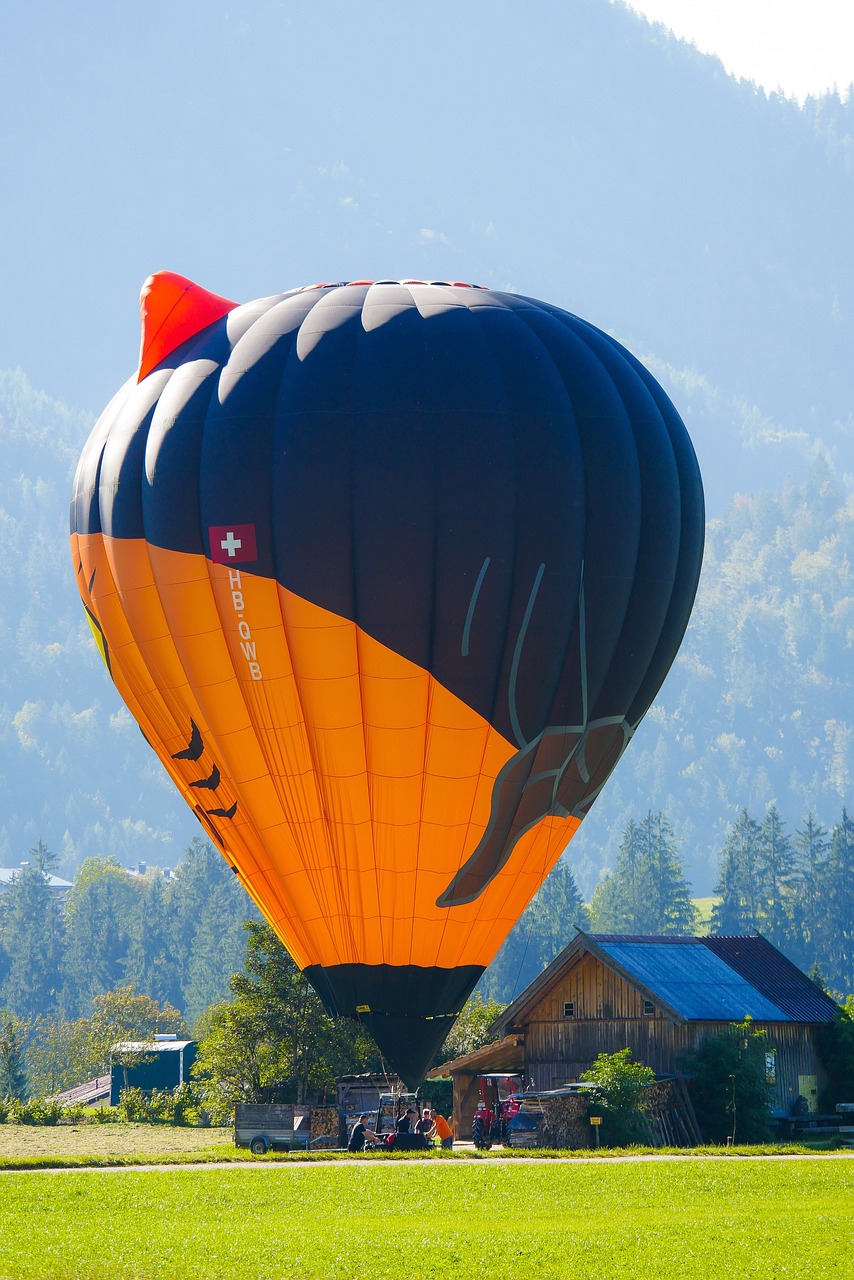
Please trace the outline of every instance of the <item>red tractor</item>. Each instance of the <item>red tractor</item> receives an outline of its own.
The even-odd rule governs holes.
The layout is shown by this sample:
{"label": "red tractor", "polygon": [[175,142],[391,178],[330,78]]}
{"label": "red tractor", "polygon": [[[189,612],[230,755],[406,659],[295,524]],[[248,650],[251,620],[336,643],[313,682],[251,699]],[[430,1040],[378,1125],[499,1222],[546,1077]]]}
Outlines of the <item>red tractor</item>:
{"label": "red tractor", "polygon": [[509,1122],[519,1113],[520,1104],[515,1095],[521,1091],[523,1086],[522,1078],[518,1075],[509,1075],[497,1073],[488,1073],[479,1077],[480,1096],[472,1125],[472,1141],[478,1149],[490,1149],[493,1144],[507,1142]]}

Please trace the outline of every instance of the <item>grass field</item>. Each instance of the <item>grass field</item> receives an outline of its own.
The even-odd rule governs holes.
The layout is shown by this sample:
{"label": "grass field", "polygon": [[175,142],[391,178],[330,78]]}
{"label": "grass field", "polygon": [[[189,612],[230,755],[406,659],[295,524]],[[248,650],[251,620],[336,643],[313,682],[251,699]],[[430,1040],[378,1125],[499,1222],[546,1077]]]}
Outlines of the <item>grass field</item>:
{"label": "grass field", "polygon": [[818,1157],[801,1160],[656,1161],[648,1163],[583,1162],[530,1164],[481,1162],[322,1164],[294,1167],[260,1163],[254,1168],[0,1174],[0,1277],[113,1280],[199,1275],[205,1278],[263,1276],[275,1280],[421,1279],[556,1280],[741,1280],[745,1276],[848,1280],[854,1272],[854,1161]]}
{"label": "grass field", "polygon": [[696,898],[692,900],[699,913],[695,929],[697,936],[709,935],[713,908],[722,900],[718,897],[708,896],[709,897]]}
{"label": "grass field", "polygon": [[0,1124],[0,1167],[7,1161],[22,1158],[67,1157],[72,1160],[89,1156],[101,1158],[138,1156],[151,1157],[183,1153],[204,1154],[223,1146],[233,1152],[230,1129],[213,1128],[209,1129],[143,1124],[97,1124],[87,1123],[78,1125],[28,1126],[13,1124]]}

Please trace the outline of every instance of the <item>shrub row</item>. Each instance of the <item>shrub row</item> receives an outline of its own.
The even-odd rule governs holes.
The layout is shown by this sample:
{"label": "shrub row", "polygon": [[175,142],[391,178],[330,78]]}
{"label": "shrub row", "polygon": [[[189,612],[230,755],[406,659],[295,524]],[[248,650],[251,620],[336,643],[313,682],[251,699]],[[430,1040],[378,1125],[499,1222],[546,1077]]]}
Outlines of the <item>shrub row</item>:
{"label": "shrub row", "polygon": [[56,1125],[62,1121],[70,1123],[90,1122],[98,1124],[124,1122],[156,1123],[177,1126],[208,1126],[210,1119],[189,1085],[185,1084],[174,1090],[153,1090],[149,1095],[136,1088],[122,1089],[118,1106],[89,1109],[79,1105],[65,1106],[51,1099],[35,1098],[28,1100],[0,1100],[0,1123],[10,1122],[25,1125]]}

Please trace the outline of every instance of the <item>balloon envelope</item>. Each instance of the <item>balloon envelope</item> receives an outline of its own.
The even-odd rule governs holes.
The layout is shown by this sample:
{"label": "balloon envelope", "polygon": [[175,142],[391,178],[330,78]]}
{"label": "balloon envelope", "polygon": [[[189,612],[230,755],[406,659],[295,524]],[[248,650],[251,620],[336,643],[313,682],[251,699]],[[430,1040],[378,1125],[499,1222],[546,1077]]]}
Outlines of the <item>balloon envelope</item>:
{"label": "balloon envelope", "polygon": [[332,1012],[361,1017],[404,1080],[417,1083],[481,973],[570,840],[647,710],[677,652],[695,595],[703,544],[703,496],[695,455],[679,416],[651,375],[613,339],[563,310],[533,300],[464,285],[407,281],[313,286],[239,306],[169,273],[159,273],[143,288],[143,345],[139,371],[117,394],[96,425],[78,466],[71,512],[73,564],[90,623],[116,686],[186,801]]}

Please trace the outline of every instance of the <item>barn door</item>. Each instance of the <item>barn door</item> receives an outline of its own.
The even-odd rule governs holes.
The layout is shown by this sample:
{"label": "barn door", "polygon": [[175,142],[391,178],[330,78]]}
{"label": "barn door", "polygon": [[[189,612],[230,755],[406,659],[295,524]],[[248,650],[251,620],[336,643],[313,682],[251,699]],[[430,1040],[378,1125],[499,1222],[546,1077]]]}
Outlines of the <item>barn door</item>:
{"label": "barn door", "polygon": [[809,1113],[818,1113],[818,1105],[817,1076],[813,1075],[798,1075],[798,1091],[807,1101]]}

